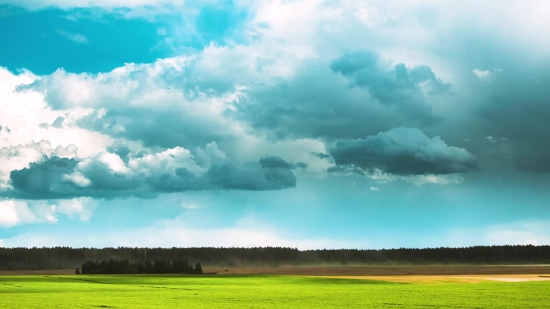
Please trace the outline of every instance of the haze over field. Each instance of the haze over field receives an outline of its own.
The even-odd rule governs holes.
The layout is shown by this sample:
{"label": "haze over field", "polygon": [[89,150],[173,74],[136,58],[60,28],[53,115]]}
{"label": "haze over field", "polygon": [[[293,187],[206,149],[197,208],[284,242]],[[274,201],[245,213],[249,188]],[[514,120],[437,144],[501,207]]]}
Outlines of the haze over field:
{"label": "haze over field", "polygon": [[497,0],[472,1],[398,0],[185,1],[179,0],[0,0],[0,246],[137,246],[141,247],[238,246],[285,246],[303,249],[460,246],[514,244],[550,245],[550,35],[550,2],[542,0],[523,1]]}

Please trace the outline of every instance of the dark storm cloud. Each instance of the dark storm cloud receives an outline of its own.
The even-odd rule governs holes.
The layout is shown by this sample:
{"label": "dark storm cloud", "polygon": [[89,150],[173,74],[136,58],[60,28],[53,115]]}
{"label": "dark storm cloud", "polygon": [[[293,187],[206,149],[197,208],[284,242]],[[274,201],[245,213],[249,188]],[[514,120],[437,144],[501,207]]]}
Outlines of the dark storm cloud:
{"label": "dark storm cloud", "polygon": [[216,164],[211,167],[207,174],[207,178],[215,187],[242,190],[262,191],[263,190],[278,190],[296,186],[296,179],[290,167],[267,167],[256,163],[248,164],[238,167],[229,162],[224,164]]}
{"label": "dark storm cloud", "polygon": [[[449,146],[438,137],[430,138],[421,131],[413,128],[397,128],[365,139],[345,140],[338,140],[334,148],[329,149],[337,167],[344,168],[348,167],[360,169],[369,172],[376,170],[395,175],[405,176],[416,175],[440,175],[467,172],[477,167],[473,155],[463,148]],[[336,168],[333,172],[339,171]]]}
{"label": "dark storm cloud", "polygon": [[407,68],[405,64],[401,63],[391,66],[386,65],[378,54],[371,51],[361,51],[347,54],[332,61],[330,65],[331,70],[344,76],[349,79],[351,87],[359,87],[368,91],[371,96],[383,105],[393,106],[410,114],[425,117],[424,121],[436,121],[430,117],[431,108],[425,103],[425,97],[421,88],[421,84],[426,84],[429,89],[429,94],[449,94],[450,84],[444,84],[435,75],[430,67],[424,65],[411,68]]}
{"label": "dark storm cloud", "polygon": [[516,67],[508,68],[487,85],[479,92],[482,94],[479,106],[476,110],[483,120],[477,128],[485,131],[487,135],[507,138],[513,153],[516,168],[521,170],[546,173],[550,172],[550,121],[550,74],[550,65],[543,65],[539,68]]}
{"label": "dark storm cloud", "polygon": [[15,170],[10,173],[10,179],[14,190],[1,192],[2,195],[26,199],[59,199],[85,196],[94,197],[110,197],[136,194],[141,185],[141,180],[137,177],[129,177],[112,172],[107,166],[98,162],[93,162],[86,167],[82,174],[91,182],[87,185],[83,186],[78,185],[66,178],[74,172],[79,161],[73,159],[50,157],[41,162],[31,163],[29,167],[19,170]]}
{"label": "dark storm cloud", "polygon": [[237,166],[232,163],[228,162],[227,163],[215,164],[210,167],[205,175],[201,176],[196,175],[184,168],[176,169],[175,174],[164,174],[154,175],[147,178],[146,182],[158,192],[177,192],[195,190],[225,190],[229,189],[236,190],[258,191],[279,190],[296,186],[296,178],[290,168],[276,167],[265,167],[258,163],[248,163],[241,166]]}
{"label": "dark storm cloud", "polygon": [[27,168],[11,171],[10,176],[13,190],[0,191],[1,196],[25,199],[59,199],[79,197],[109,198],[130,196],[145,197],[165,192],[174,192],[208,190],[248,190],[257,191],[286,189],[296,186],[296,178],[291,170],[300,167],[305,169],[305,164],[301,163],[291,164],[278,157],[264,157],[258,162],[251,162],[238,166],[230,162],[211,165],[205,174],[198,175],[182,167],[175,169],[173,174],[153,172],[147,176],[142,173],[124,172],[115,172],[104,163],[99,160],[90,160],[79,165],[77,160],[64,158],[52,157],[46,158],[41,162],[33,163]]}
{"label": "dark storm cloud", "polygon": [[[440,135],[453,144],[466,145],[459,141],[468,137],[468,149],[475,154],[481,168],[495,171],[514,170],[546,173],[550,172],[550,120],[550,58],[547,53],[540,54],[520,45],[506,42],[487,33],[473,33],[466,38],[450,43],[440,53],[447,57],[451,56],[457,60],[449,69],[456,74],[455,80],[460,84],[461,91],[454,96],[459,99],[448,122],[444,123],[435,130],[424,130],[432,134]],[[490,71],[491,79],[480,78],[473,73],[474,69]],[[464,46],[468,46],[468,53],[456,55]],[[489,142],[488,136],[501,139],[499,143]],[[520,55],[530,54],[532,58],[528,61]]]}
{"label": "dark storm cloud", "polygon": [[[79,126],[97,131],[118,138],[123,138],[143,142],[144,146],[151,147],[171,148],[182,145],[189,148],[194,148],[213,141],[221,142],[233,139],[222,124],[215,120],[191,114],[187,112],[179,106],[174,106],[170,108],[144,108],[120,105],[111,107],[102,118],[91,115],[80,120]],[[121,126],[125,130],[118,130]]]}
{"label": "dark storm cloud", "polygon": [[[59,192],[54,192],[56,188],[52,188],[53,184],[63,183],[62,179],[64,174],[72,172],[78,162],[74,159],[52,157],[52,158],[40,163],[33,163],[27,168],[20,170],[15,170],[10,173],[10,180],[15,190],[28,193],[28,198],[32,199],[36,198],[38,199],[52,195],[56,198],[60,197],[61,193]],[[71,188],[69,187],[63,190],[66,194],[71,195]]]}
{"label": "dark storm cloud", "polygon": [[330,155],[324,153],[314,152],[312,154],[317,157],[321,159],[326,159],[330,158]]}
{"label": "dark storm cloud", "polygon": [[[347,54],[328,63],[323,63],[312,61],[303,63],[296,70],[296,76],[291,80],[272,85],[253,84],[247,88],[247,95],[237,107],[237,111],[232,115],[251,124],[256,129],[262,129],[270,133],[273,138],[287,138],[300,137],[334,139],[351,138],[360,138],[400,126],[428,127],[437,124],[440,118],[434,114],[428,101],[428,96],[438,94],[449,94],[450,85],[442,82],[428,66],[419,66],[409,69],[403,64],[389,66],[377,53],[366,51],[352,54]],[[423,86],[428,94],[424,95]]]}
{"label": "dark storm cloud", "polygon": [[307,164],[302,162],[294,163],[290,163],[285,161],[279,157],[273,156],[266,156],[261,158],[259,162],[262,167],[265,168],[277,168],[288,169],[303,168],[307,168]]}

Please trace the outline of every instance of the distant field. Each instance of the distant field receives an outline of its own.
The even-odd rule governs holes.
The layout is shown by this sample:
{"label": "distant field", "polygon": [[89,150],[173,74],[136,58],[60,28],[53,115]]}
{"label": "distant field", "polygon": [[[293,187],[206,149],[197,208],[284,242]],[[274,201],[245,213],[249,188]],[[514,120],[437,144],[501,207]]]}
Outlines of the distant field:
{"label": "distant field", "polygon": [[536,275],[495,275],[489,278],[474,275],[474,281],[448,276],[397,276],[403,282],[390,282],[390,277],[378,276],[379,281],[353,278],[261,275],[250,275],[140,276],[65,276],[43,275],[39,276],[0,276],[0,308],[186,308],[424,308],[550,308],[550,281],[498,282],[492,277],[547,279]]}
{"label": "distant field", "polygon": [[219,274],[252,274],[275,275],[296,275],[319,276],[393,276],[416,275],[495,275],[518,274],[550,274],[550,265],[473,265],[441,266],[437,265],[423,266],[384,266],[377,265],[373,266],[339,267],[321,267],[317,266],[305,267],[204,267],[204,272],[216,272]]}
{"label": "distant field", "polygon": [[[278,275],[333,276],[397,276],[420,275],[494,275],[517,274],[550,274],[550,265],[463,265],[449,266],[431,265],[427,266],[423,265],[419,266],[385,266],[375,265],[373,266],[314,266],[282,267],[203,267],[204,272],[215,272],[219,274],[235,274]],[[27,275],[70,275],[74,274],[75,269],[66,269],[64,270],[31,270],[9,271],[0,271],[0,276]]]}

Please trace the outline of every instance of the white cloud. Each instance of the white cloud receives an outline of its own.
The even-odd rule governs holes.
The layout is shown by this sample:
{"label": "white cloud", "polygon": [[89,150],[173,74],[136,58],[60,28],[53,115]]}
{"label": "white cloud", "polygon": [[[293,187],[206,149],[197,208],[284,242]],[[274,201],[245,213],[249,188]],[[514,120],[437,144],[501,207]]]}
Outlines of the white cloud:
{"label": "white cloud", "polygon": [[0,227],[10,227],[22,224],[44,222],[53,223],[57,222],[57,218],[55,214],[56,207],[52,205],[48,205],[42,202],[36,203],[30,207],[28,203],[23,201],[9,200],[0,200]]}
{"label": "white cloud", "polygon": [[[266,74],[260,74],[256,71],[254,63],[260,52],[247,47],[238,47],[234,50],[226,47],[218,47],[213,45],[206,48],[199,56],[160,59],[150,64],[127,64],[110,72],[97,74],[74,74],[59,70],[48,76],[43,76],[34,88],[38,91],[47,93],[46,99],[50,104],[69,110],[75,109],[92,110],[86,115],[95,115],[102,119],[112,111],[123,116],[100,123],[103,129],[114,134],[131,134],[128,124],[138,120],[127,111],[143,113],[148,116],[157,113],[166,113],[178,118],[182,125],[195,126],[182,128],[186,135],[192,136],[196,131],[231,139],[231,143],[208,140],[196,150],[197,162],[201,162],[200,167],[193,161],[193,157],[184,145],[130,160],[127,166],[134,170],[157,168],[168,170],[183,166],[194,172],[200,172],[205,160],[204,154],[208,147],[215,148],[217,153],[211,153],[213,160],[224,160],[225,156],[239,164],[249,161],[254,161],[265,155],[277,155],[288,161],[308,163],[308,168],[296,173],[325,176],[330,163],[311,155],[312,152],[325,152],[325,146],[322,141],[311,139],[304,139],[277,141],[269,140],[266,135],[252,130],[246,123],[227,117],[224,113],[228,110],[234,110],[241,98],[247,95],[247,89],[238,85],[221,94],[212,94],[206,89],[199,89],[193,84],[186,85],[174,84],[170,80],[189,80],[188,72],[192,65],[195,79],[218,78],[206,75],[218,75],[228,79],[242,78],[245,83],[253,80],[269,82],[273,72]],[[229,70],[227,64],[218,60],[231,58],[233,51],[237,53],[235,61],[230,61],[232,66]],[[85,186],[86,181],[74,175],[74,180]],[[235,62],[244,61],[244,67],[235,67]],[[248,56],[250,52],[254,56],[251,62]],[[236,68],[242,73],[234,75]],[[66,121],[63,125],[70,125],[72,121]],[[222,152],[219,147],[223,145]]]}
{"label": "white cloud", "polygon": [[498,73],[502,73],[504,70],[499,68],[495,68],[491,70],[474,69],[472,72],[477,78],[483,81],[490,81],[494,79]]}
{"label": "white cloud", "polygon": [[63,181],[67,182],[71,182],[79,187],[86,187],[90,185],[91,181],[87,178],[80,172],[75,172],[71,174],[67,174],[63,175]]}
{"label": "white cloud", "polygon": [[490,136],[488,136],[484,138],[487,141],[492,143],[496,143],[502,141],[509,141],[509,139],[505,137],[501,137],[501,138]]}
{"label": "white cloud", "polygon": [[0,201],[0,226],[6,227],[10,227],[20,223],[21,220],[19,216],[18,212],[24,212],[28,209],[25,203],[21,202],[15,202],[11,200]]}
{"label": "white cloud", "polygon": [[[17,87],[30,84],[39,78],[26,71],[18,75],[13,74],[0,66],[0,125],[9,128],[9,132],[0,131],[0,149],[5,148],[29,147],[41,152],[46,150],[52,152],[49,148],[53,148],[60,155],[87,157],[102,150],[112,143],[112,139],[105,135],[78,127],[76,122],[94,112],[93,109],[74,108],[59,110],[53,110],[45,101],[44,94],[33,90],[16,90]],[[55,127],[51,125],[60,117],[64,119],[62,127]],[[16,150],[12,149],[7,152],[25,152],[28,156],[29,150]],[[60,148],[67,148],[64,152]],[[42,145],[43,141],[47,143]]]}
{"label": "white cloud", "polygon": [[380,189],[376,187],[372,186],[371,186],[369,190],[374,191],[379,191]]}
{"label": "white cloud", "polygon": [[[37,219],[35,222],[39,222],[56,223],[58,220],[56,215],[56,211],[57,207],[54,205],[48,205],[47,203],[43,202],[37,202],[33,207],[33,212]],[[30,222],[28,223],[32,223],[34,222]]]}
{"label": "white cloud", "polygon": [[190,151],[182,147],[176,147],[154,154],[149,154],[139,158],[135,158],[130,159],[128,166],[137,173],[142,172],[148,173],[150,171],[166,173],[172,173],[177,168],[183,167],[194,173],[200,173],[205,172],[205,169],[197,165]]}
{"label": "white cloud", "polygon": [[427,184],[449,185],[452,184],[461,184],[464,180],[463,176],[457,173],[453,174],[435,175],[419,175],[405,176],[393,175],[384,173],[376,168],[372,173],[367,175],[370,178],[382,184],[386,183],[390,183],[399,180],[419,186]]}
{"label": "white cloud", "polygon": [[32,201],[32,202],[8,199],[0,200],[0,227],[7,228],[22,224],[45,223],[56,223],[58,219],[57,215],[61,213],[66,215],[70,218],[77,216],[82,221],[89,221],[93,214],[93,211],[97,205],[97,201],[87,198],[78,198],[71,200],[61,200],[56,202]]}
{"label": "white cloud", "polygon": [[68,215],[70,219],[78,216],[80,221],[89,221],[93,214],[93,210],[97,207],[97,202],[89,198],[77,198],[70,200],[60,200],[57,205],[57,212]]}
{"label": "white cloud", "polygon": [[58,33],[60,35],[72,41],[79,44],[89,44],[87,37],[83,35],[78,33],[76,34],[68,32],[63,30],[59,30]]}
{"label": "white cloud", "polygon": [[473,72],[473,74],[481,80],[485,81],[489,81],[493,79],[494,77],[494,73],[488,70],[473,69],[475,70],[471,71]]}
{"label": "white cloud", "polygon": [[446,175],[427,175],[405,176],[399,176],[400,179],[418,186],[426,184],[436,184],[443,185],[456,184],[460,184],[465,181],[461,174],[448,174]]}

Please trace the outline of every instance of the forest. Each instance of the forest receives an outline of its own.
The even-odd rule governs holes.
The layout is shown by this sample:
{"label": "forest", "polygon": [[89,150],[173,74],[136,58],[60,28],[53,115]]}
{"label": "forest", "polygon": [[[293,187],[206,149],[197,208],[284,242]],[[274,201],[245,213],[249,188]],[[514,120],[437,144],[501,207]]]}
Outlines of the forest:
{"label": "forest", "polygon": [[193,265],[184,259],[167,260],[161,259],[152,261],[150,260],[130,262],[128,259],[111,259],[98,262],[96,261],[88,261],[83,264],[81,268],[76,268],[76,274],[202,274],[202,267],[200,263]]}
{"label": "forest", "polygon": [[239,248],[213,248],[209,247],[191,248],[133,248],[129,247],[107,248],[72,248],[68,247],[38,248],[0,248],[0,270],[33,270],[64,269],[80,267],[88,261],[99,262],[111,259],[116,260],[128,260],[128,263],[144,263],[162,260],[168,261],[185,260],[192,264],[200,263],[204,266],[243,266],[266,267],[314,265],[356,265],[379,264],[538,264],[550,264],[550,246],[517,245],[509,246],[479,246],[460,248],[449,248],[445,247],[417,249],[413,248],[381,249],[377,250],[339,249],[299,250],[295,248],[273,247]]}

